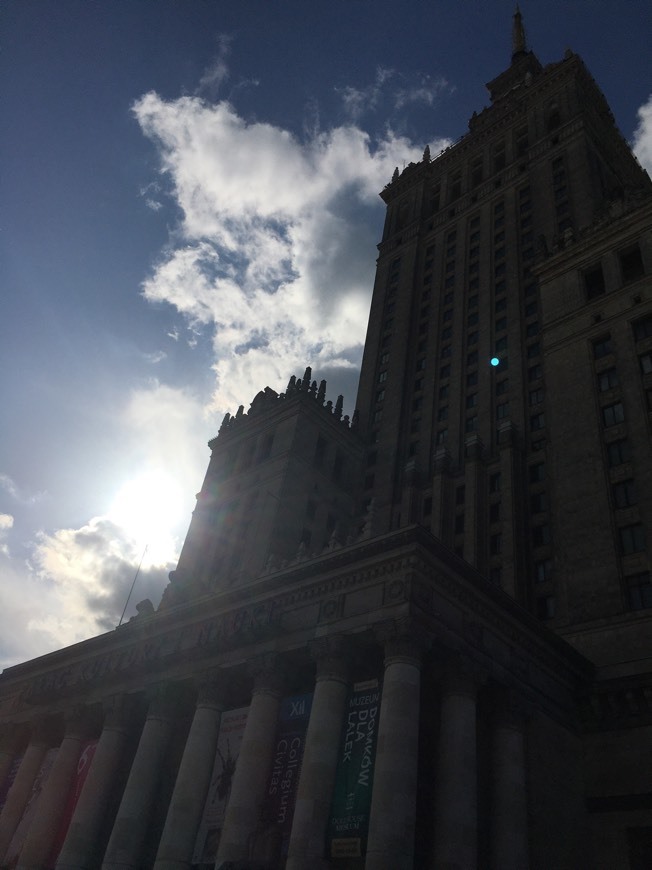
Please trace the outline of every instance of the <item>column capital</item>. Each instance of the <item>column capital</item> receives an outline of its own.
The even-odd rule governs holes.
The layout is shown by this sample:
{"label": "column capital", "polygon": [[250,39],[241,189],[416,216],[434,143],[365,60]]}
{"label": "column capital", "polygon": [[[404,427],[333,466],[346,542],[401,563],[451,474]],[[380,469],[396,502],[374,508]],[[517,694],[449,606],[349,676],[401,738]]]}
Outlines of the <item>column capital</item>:
{"label": "column capital", "polygon": [[147,696],[149,703],[147,714],[148,719],[155,719],[170,720],[174,718],[179,708],[179,693],[176,684],[168,682],[161,682],[147,689]]}
{"label": "column capital", "polygon": [[349,677],[350,641],[342,635],[334,635],[313,640],[309,647],[311,656],[317,665],[317,671],[316,680],[333,680],[348,684]]}
{"label": "column capital", "polygon": [[226,698],[229,691],[232,679],[228,671],[219,668],[215,668],[207,671],[198,676],[195,682],[197,690],[197,707],[206,707],[221,712],[226,708]]}
{"label": "column capital", "polygon": [[97,728],[98,722],[98,710],[85,705],[76,705],[64,714],[64,737],[81,740],[86,739]]}
{"label": "column capital", "polygon": [[61,735],[61,726],[60,721],[57,716],[50,715],[35,718],[32,722],[30,728],[30,743],[42,745],[49,748],[57,744]]}
{"label": "column capital", "polygon": [[383,645],[385,653],[385,666],[391,663],[400,661],[412,664],[420,667],[423,654],[429,647],[431,643],[430,637],[423,627],[407,616],[406,618],[387,621],[376,626],[374,630],[378,642]]}
{"label": "column capital", "polygon": [[477,693],[478,686],[486,683],[488,676],[487,669],[466,655],[459,653],[447,655],[442,663],[441,670],[441,679],[443,691],[448,694],[463,694],[475,698]]}
{"label": "column capital", "polygon": [[266,653],[257,657],[250,662],[248,669],[251,676],[253,677],[254,683],[252,694],[262,693],[280,697],[284,691],[285,685],[284,675],[281,670],[278,656],[274,653]]}
{"label": "column capital", "polygon": [[120,693],[105,698],[102,703],[104,715],[104,728],[107,729],[127,732],[135,722],[138,713],[142,712],[144,699],[142,694],[132,694]]}
{"label": "column capital", "polygon": [[493,718],[495,723],[499,726],[521,731],[525,728],[527,722],[531,715],[531,705],[521,694],[512,688],[499,685],[493,685],[492,691]]}

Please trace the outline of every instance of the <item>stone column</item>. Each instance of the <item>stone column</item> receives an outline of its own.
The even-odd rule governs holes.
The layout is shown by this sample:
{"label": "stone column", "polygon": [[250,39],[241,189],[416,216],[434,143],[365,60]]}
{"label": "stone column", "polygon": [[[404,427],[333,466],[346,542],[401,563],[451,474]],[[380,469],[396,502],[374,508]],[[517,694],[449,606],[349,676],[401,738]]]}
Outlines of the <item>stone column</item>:
{"label": "stone column", "polygon": [[172,686],[160,685],[154,692],[140,739],[109,840],[102,865],[102,870],[138,870],[144,841],[146,836],[152,805],[159,779],[159,771],[165,763],[165,756],[171,734],[175,708],[175,694]]}
{"label": "stone column", "polygon": [[399,625],[392,630],[392,635],[385,642],[385,666],[378,729],[378,736],[365,867],[369,870],[409,870],[413,867],[418,759],[420,684],[420,652],[416,632],[409,636],[411,626]]}
{"label": "stone column", "polygon": [[4,783],[10,771],[21,746],[24,742],[23,726],[8,723],[0,727],[0,787]]}
{"label": "stone column", "polygon": [[435,866],[439,870],[475,870],[477,858],[477,776],[476,753],[476,702],[477,690],[476,681],[471,669],[449,671],[444,677],[442,689],[439,744],[436,775]]}
{"label": "stone column", "polygon": [[264,793],[272,763],[282,687],[281,678],[275,666],[274,656],[265,656],[263,661],[256,662],[253,669],[257,672],[251,702],[228,803],[216,861],[216,868],[229,861],[240,861],[248,859],[250,842],[257,828]]}
{"label": "stone column", "polygon": [[208,792],[213,767],[212,763],[216,753],[225,688],[219,674],[215,673],[208,676],[200,685],[195,713],[187,739],[170,803],[154,866],[155,870],[180,870],[191,867],[194,844]]}
{"label": "stone column", "polygon": [[85,708],[73,710],[66,719],[64,736],[57,753],[54,763],[41,792],[36,815],[28,830],[18,863],[18,870],[37,870],[44,866],[59,828],[79,759],[82,743],[88,736],[91,725],[89,713]]}
{"label": "stone column", "polygon": [[129,731],[133,726],[139,699],[135,696],[117,695],[107,700],[104,705],[104,725],[86,779],[77,803],[63,846],[56,863],[56,870],[89,870],[98,866],[101,856],[97,839],[104,819],[107,801],[111,793],[122,762]]}
{"label": "stone column", "polygon": [[506,870],[528,870],[529,864],[528,851],[528,827],[525,746],[525,710],[512,693],[502,692],[495,698],[496,702],[493,727],[492,866]]}
{"label": "stone column", "polygon": [[334,637],[317,641],[313,644],[312,653],[317,660],[317,673],[315,689],[307,732],[293,820],[286,870],[303,870],[307,867],[316,869],[329,866],[324,859],[324,841],[336,771],[340,739],[348,689],[348,665],[346,659],[346,647],[343,637]]}
{"label": "stone column", "polygon": [[29,742],[14,781],[8,793],[0,818],[0,861],[4,858],[31,794],[33,783],[41,767],[44,757],[52,739],[52,722],[48,720],[40,720],[34,724]]}

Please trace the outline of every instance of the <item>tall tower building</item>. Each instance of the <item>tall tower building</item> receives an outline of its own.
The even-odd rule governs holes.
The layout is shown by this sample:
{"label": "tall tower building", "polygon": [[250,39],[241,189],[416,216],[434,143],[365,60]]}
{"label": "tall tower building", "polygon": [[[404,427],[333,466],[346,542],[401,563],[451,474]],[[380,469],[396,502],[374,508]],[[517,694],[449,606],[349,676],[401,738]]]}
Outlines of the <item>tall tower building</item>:
{"label": "tall tower building", "polygon": [[527,47],[521,16],[516,12],[511,65],[488,84],[492,104],[471,118],[468,133],[445,151],[397,171],[381,195],[387,205],[355,414],[349,421],[307,370],[280,394],[267,387],[225,421],[210,446],[211,458],[178,564],[158,610],[142,601],[138,617],[106,634],[4,671],[0,678],[0,864],[27,870],[238,868],[245,870],[650,870],[652,853],[652,185],[619,134],[604,98],[578,55],[544,66]]}
{"label": "tall tower building", "polygon": [[[381,194],[387,206],[357,401],[363,432],[369,443],[364,497],[372,502],[376,534],[418,522],[540,618],[562,632],[591,620],[623,616],[649,599],[649,546],[644,530],[652,518],[649,369],[651,241],[649,236],[651,183],[619,133],[605,99],[580,58],[568,50],[563,60],[544,67],[527,47],[521,17],[516,12],[511,65],[487,85],[492,104],[470,118],[468,134],[437,156],[425,151],[422,161],[397,172]],[[620,461],[614,445],[622,442],[625,453]]]}

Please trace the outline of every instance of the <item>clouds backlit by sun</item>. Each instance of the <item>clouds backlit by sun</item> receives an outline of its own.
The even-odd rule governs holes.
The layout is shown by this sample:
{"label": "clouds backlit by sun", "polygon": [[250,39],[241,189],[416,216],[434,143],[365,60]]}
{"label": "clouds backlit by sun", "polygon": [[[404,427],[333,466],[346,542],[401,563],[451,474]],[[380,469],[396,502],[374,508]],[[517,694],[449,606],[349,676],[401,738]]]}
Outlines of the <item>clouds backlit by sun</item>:
{"label": "clouds backlit by sun", "polygon": [[147,471],[124,483],[117,492],[107,513],[107,518],[123,529],[128,536],[139,546],[148,549],[142,564],[163,564],[173,560],[178,554],[177,532],[182,517],[183,494],[179,480],[162,471]]}

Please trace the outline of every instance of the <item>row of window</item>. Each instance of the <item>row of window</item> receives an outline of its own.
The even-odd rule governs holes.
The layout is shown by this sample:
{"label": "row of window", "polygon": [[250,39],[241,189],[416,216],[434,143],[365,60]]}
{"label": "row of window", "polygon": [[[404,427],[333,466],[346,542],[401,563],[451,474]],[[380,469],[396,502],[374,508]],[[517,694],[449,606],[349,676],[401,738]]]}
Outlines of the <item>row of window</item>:
{"label": "row of window", "polygon": [[[635,244],[617,252],[621,284],[625,285],[638,280],[644,276],[645,270],[641,251],[639,245]],[[588,302],[603,295],[609,289],[616,289],[612,287],[607,288],[603,263],[599,261],[583,271],[582,276],[584,291]]]}

